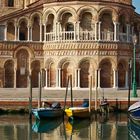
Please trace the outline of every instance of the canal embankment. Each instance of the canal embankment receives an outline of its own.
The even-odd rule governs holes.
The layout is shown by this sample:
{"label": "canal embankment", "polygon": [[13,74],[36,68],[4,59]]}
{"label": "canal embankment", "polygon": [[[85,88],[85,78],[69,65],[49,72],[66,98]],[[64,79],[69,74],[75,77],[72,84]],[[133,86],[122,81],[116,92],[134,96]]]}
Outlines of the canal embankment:
{"label": "canal embankment", "polygon": [[[8,89],[0,89],[0,112],[28,112],[29,108],[29,100],[30,92],[28,88],[24,88],[12,89],[6,88]],[[128,90],[126,89],[120,89],[122,90],[116,89],[98,89],[97,92],[97,104],[98,108],[100,107],[100,103],[103,98],[106,99],[109,103],[110,112],[115,110],[118,109],[122,111],[126,111],[128,107]],[[66,92],[65,89],[42,89],[41,101],[42,103],[40,104],[43,104],[43,102],[50,103],[56,102],[60,102],[63,107],[64,103],[65,97]],[[72,90],[73,96],[73,100],[74,106],[80,106],[84,100],[88,100],[89,96],[89,89],[74,89]],[[37,108],[38,102],[39,88],[33,88],[32,91],[32,106]],[[140,100],[140,90],[137,90],[137,93],[138,97],[132,97],[132,91],[130,91],[130,104],[131,104],[139,100]],[[94,88],[92,91],[92,105],[94,108],[95,104],[95,94],[96,92]],[[68,91],[67,102],[66,106],[70,106],[71,102],[71,96],[70,91]]]}

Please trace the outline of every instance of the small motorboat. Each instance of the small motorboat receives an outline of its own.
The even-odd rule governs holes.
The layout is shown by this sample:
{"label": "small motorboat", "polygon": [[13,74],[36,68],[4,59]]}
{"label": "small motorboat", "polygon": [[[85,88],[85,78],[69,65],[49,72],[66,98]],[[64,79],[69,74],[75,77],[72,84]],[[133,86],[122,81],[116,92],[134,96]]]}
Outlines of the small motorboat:
{"label": "small motorboat", "polygon": [[133,120],[140,121],[140,101],[137,102],[133,104],[129,107],[128,112],[130,116]]}
{"label": "small motorboat", "polygon": [[49,107],[44,107],[40,108],[32,109],[32,113],[35,117],[36,118],[40,120],[41,119],[49,118],[62,117],[63,113],[63,109],[61,108],[60,103],[54,103]]}
{"label": "small motorboat", "polygon": [[[66,109],[65,110],[66,115],[70,118],[86,118],[90,117],[91,113],[90,111],[89,113],[89,104],[85,102],[84,102],[82,106],[78,107],[70,107]],[[91,108],[91,111],[93,111],[93,108]]]}

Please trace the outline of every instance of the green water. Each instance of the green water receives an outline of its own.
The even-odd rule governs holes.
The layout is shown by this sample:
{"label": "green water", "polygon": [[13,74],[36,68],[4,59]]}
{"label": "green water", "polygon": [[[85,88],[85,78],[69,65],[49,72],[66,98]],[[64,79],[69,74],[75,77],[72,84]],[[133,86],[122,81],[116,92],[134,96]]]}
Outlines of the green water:
{"label": "green water", "polygon": [[115,114],[111,114],[108,116],[102,116],[98,115],[97,118],[93,115],[91,119],[81,120],[68,121],[67,118],[63,121],[62,119],[46,120],[42,122],[36,121],[35,122],[34,117],[32,121],[29,120],[27,115],[1,115],[0,118],[0,140],[134,140],[133,133],[135,132],[128,131],[128,123],[127,114],[119,114],[116,116]]}

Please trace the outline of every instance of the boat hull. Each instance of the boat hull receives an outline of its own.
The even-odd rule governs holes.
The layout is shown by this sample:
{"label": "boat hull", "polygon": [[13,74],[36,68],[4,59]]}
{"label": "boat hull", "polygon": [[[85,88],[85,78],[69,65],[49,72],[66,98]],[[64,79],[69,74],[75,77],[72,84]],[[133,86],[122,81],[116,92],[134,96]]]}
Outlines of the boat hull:
{"label": "boat hull", "polygon": [[135,103],[129,107],[128,111],[130,115],[130,117],[134,119],[135,120],[140,121],[140,102],[137,102]]}
{"label": "boat hull", "polygon": [[65,109],[65,111],[66,115],[71,118],[86,118],[90,117],[90,115],[89,108],[87,107],[71,107],[67,109]]}
{"label": "boat hull", "polygon": [[40,108],[38,109],[32,109],[32,112],[36,119],[37,117],[37,119],[52,118],[59,117],[63,115],[63,110],[60,108],[57,109],[56,107],[56,109],[52,108]]}

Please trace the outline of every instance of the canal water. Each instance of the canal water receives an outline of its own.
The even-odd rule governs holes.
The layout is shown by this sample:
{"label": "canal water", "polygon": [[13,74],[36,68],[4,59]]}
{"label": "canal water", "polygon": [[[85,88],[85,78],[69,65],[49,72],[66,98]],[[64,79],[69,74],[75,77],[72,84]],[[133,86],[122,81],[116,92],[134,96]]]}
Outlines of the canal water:
{"label": "canal water", "polygon": [[139,135],[140,131],[140,127],[137,133],[137,127],[136,127],[132,125],[130,120],[128,119],[127,114],[118,114],[116,115],[112,113],[106,116],[104,115],[96,115],[98,116],[93,115],[91,119],[75,120],[68,120],[67,118],[63,119],[57,119],[49,120],[49,119],[42,121],[36,121],[34,118],[30,121],[28,115],[0,115],[0,140],[136,140],[134,139],[138,140],[140,139]]}

